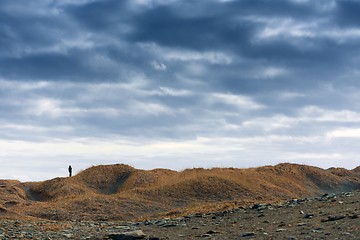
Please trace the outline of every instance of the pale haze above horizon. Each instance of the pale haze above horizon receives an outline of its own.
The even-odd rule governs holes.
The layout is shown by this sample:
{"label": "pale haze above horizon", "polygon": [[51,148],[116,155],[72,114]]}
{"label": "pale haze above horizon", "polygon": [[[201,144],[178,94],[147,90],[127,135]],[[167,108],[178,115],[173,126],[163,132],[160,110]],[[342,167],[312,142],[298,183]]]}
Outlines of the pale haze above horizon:
{"label": "pale haze above horizon", "polygon": [[178,170],[196,167],[231,167],[242,168],[290,162],[327,168],[332,167],[354,168],[360,165],[360,1],[350,0],[206,0],[31,0],[1,0],[0,6],[0,179],[17,179],[23,181],[34,181],[66,176],[68,165],[72,165],[74,173],[94,165],[124,163],[140,169],[167,168]]}

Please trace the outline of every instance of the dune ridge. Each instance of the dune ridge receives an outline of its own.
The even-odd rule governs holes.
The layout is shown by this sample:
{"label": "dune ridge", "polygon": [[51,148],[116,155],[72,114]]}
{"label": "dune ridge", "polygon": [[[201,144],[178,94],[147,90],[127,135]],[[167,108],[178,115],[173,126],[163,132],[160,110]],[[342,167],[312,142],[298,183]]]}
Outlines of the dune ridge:
{"label": "dune ridge", "polygon": [[277,202],[293,198],[312,197],[325,193],[333,193],[357,190],[360,186],[360,174],[359,167],[352,170],[337,168],[323,169],[316,167],[294,164],[284,163],[279,165],[244,169],[231,168],[189,169],[179,172],[165,169],[141,170],[122,164],[94,166],[84,170],[70,178],[57,178],[40,182],[29,182],[23,183],[13,180],[0,180],[0,218],[16,216],[57,220],[126,220],[139,219],[161,215],[181,215],[196,212],[219,210],[257,202]]}

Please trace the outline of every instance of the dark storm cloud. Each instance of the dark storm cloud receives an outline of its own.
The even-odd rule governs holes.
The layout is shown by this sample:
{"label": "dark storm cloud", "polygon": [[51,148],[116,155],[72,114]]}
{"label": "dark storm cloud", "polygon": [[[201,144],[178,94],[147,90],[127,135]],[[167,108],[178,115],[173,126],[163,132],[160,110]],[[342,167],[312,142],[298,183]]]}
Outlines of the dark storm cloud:
{"label": "dark storm cloud", "polygon": [[[0,60],[0,65],[7,67],[2,73],[7,77],[15,79],[32,78],[36,79],[69,80],[74,80],[78,79],[83,80],[85,77],[88,81],[90,79],[86,77],[92,76],[93,72],[81,63],[81,60],[77,59],[73,56],[69,56],[62,54],[43,54],[39,55],[32,55],[20,58],[16,58],[10,59]],[[88,75],[83,73],[88,73]]]}
{"label": "dark storm cloud", "polygon": [[[358,51],[359,47],[355,42],[350,46],[346,44],[348,40],[338,42],[336,37],[317,36],[318,32],[334,27],[330,19],[311,30],[315,36],[295,36],[276,36],[269,39],[259,39],[259,33],[270,26],[266,25],[273,20],[290,19],[296,24],[308,24],[320,18],[332,19],[332,15],[338,16],[340,22],[356,22],[356,8],[358,4],[353,1],[338,1],[333,9],[325,11],[320,7],[327,4],[325,0],[320,3],[287,1],[252,1],[248,0],[224,2],[214,1],[201,2],[187,1],[176,1],[166,4],[158,4],[154,2],[149,6],[128,1],[103,0],[87,2],[77,5],[57,5],[48,1],[42,1],[42,9],[51,9],[55,13],[46,14],[28,11],[22,16],[11,12],[7,9],[18,9],[17,4],[8,2],[1,10],[1,47],[3,56],[0,61],[3,67],[0,73],[2,77],[56,80],[93,80],[106,81],[125,78],[127,74],[120,74],[124,70],[141,71],[147,75],[156,76],[157,81],[174,76],[167,71],[159,72],[152,67],[150,62],[163,58],[155,53],[149,54],[136,44],[141,43],[154,43],[161,47],[198,51],[219,51],[236,56],[231,64],[223,68],[217,68],[217,78],[226,81],[235,82],[239,89],[246,89],[249,84],[254,88],[268,85],[260,80],[248,80],[247,76],[234,81],[226,72],[235,72],[240,64],[248,68],[258,64],[271,64],[293,69],[300,74],[318,75],[318,81],[327,78],[326,74],[343,68],[343,64],[347,64],[349,52]],[[76,32],[80,32],[79,36],[87,35],[87,41],[94,44],[84,49],[80,49],[82,42],[75,46],[63,44],[64,40],[76,41]],[[89,63],[94,57],[104,57],[113,61],[116,70],[99,65],[95,67]],[[179,73],[185,63],[162,62],[171,67],[170,71]],[[236,57],[248,60],[248,63],[237,63]],[[211,71],[212,67],[205,63],[206,68]],[[297,77],[292,82],[295,87]],[[214,75],[210,73],[206,78]],[[121,42],[121,48],[117,42]],[[292,30],[290,25],[288,31]],[[308,76],[302,78],[306,80]]]}
{"label": "dark storm cloud", "polygon": [[1,23],[0,28],[1,32],[0,36],[1,46],[0,45],[1,51],[0,56],[7,56],[23,54],[26,50],[31,49],[42,46],[46,46],[57,40],[56,37],[50,34],[46,34],[46,30],[52,32],[51,29],[63,26],[57,22],[56,19],[52,19],[51,17],[31,16],[24,16],[20,18],[18,15],[9,13],[5,11],[0,9],[0,21]]}
{"label": "dark storm cloud", "polygon": [[[304,18],[313,16],[317,13],[311,6],[296,4],[286,1],[277,1],[275,2],[263,0],[261,1],[235,1],[227,3],[213,2],[204,4],[187,1],[180,1],[172,5],[155,7],[145,12],[143,12],[134,18],[135,26],[134,30],[131,35],[131,40],[138,41],[147,41],[159,43],[161,45],[179,47],[200,49],[204,50],[218,48],[231,51],[238,51],[245,50],[252,47],[250,43],[259,25],[246,19],[245,17],[254,16],[265,18],[274,17]],[[195,10],[199,14],[194,16],[188,13],[195,4],[195,9],[203,8],[203,11]]]}
{"label": "dark storm cloud", "polygon": [[220,16],[212,17],[206,17],[186,18],[176,15],[169,7],[160,7],[147,12],[139,17],[137,21],[135,33],[134,32],[129,40],[144,42],[155,42],[161,45],[176,47],[190,48],[199,50],[216,49],[222,48],[225,46],[230,48],[243,45],[247,46],[252,32],[252,27],[250,23],[245,22],[236,24],[232,23],[226,19],[221,19]]}
{"label": "dark storm cloud", "polygon": [[342,0],[337,2],[337,19],[339,23],[343,26],[350,26],[359,27],[360,25],[360,18],[359,14],[360,8],[360,3],[359,1],[349,0]]}
{"label": "dark storm cloud", "polygon": [[[275,37],[271,39],[257,40],[256,35],[266,27],[266,22],[275,19],[289,19],[298,24],[308,25],[320,18],[331,19],[331,15],[334,13],[347,11],[342,2],[332,10],[322,11],[322,4],[314,4],[310,2],[300,3],[285,1],[234,1],[226,3],[214,2],[204,4],[204,10],[210,5],[212,10],[200,12],[198,3],[193,3],[196,15],[186,12],[192,4],[187,1],[180,1],[172,5],[154,7],[147,11],[142,12],[134,18],[133,30],[129,33],[130,41],[141,42],[153,42],[159,45],[183,49],[190,49],[204,51],[216,50],[234,54],[239,57],[248,59],[253,64],[250,68],[260,64],[279,65],[293,71],[296,75],[291,76],[291,84],[288,75],[286,79],[275,81],[254,80],[250,77],[232,76],[227,73],[240,70],[235,60],[230,66],[215,68],[219,72],[213,73],[212,68],[208,68],[208,79],[215,75],[219,81],[219,88],[228,86],[228,90],[239,92],[266,90],[270,88],[283,88],[287,89],[312,88],[322,82],[327,81],[335,74],[342,74],[345,67],[349,67],[349,56],[355,52],[359,51],[359,44],[349,44],[347,39],[339,41],[338,37],[322,36],[321,31],[339,31],[334,28],[333,22],[328,20],[311,29],[312,35],[279,37]],[[257,18],[264,19],[265,22],[256,22]],[[291,24],[287,30],[291,31],[293,27]],[[248,64],[241,62],[243,66]]]}
{"label": "dark storm cloud", "polygon": [[[345,71],[354,67],[354,61],[350,56],[360,50],[355,37],[339,39],[341,33],[335,36],[326,36],[326,31],[337,31],[335,22],[356,23],[356,16],[352,13],[358,4],[353,1],[339,1],[324,11],[325,1],[314,2],[276,1],[252,1],[248,0],[223,2],[215,1],[176,1],[166,4],[153,2],[149,5],[139,4],[129,1],[104,0],[87,2],[77,5],[59,5],[44,1],[41,8],[54,11],[47,14],[23,10],[26,14],[20,15],[7,9],[19,9],[16,3],[7,2],[6,7],[1,9],[2,34],[0,39],[3,50],[0,60],[0,75],[4,78],[16,79],[57,81],[61,80],[82,82],[131,81],[131,73],[135,72],[147,77],[149,88],[164,86],[179,88],[189,88],[187,84],[178,77],[193,78],[202,85],[197,87],[205,92],[223,92],[252,95],[264,103],[269,102],[264,93],[282,91],[308,91],[328,82],[339,83],[336,79],[341,77]],[[214,51],[231,56],[231,61],[225,64],[212,63],[204,59],[182,61],[166,58],[166,53],[175,49],[181,54],[182,51],[193,51],[197,54]],[[154,96],[150,98],[176,108],[184,106],[194,100],[188,97],[181,100],[172,97],[166,99]],[[156,44],[160,50],[149,51],[140,44]],[[199,73],[190,68],[197,65],[205,70]],[[154,64],[163,64],[163,70],[155,69]],[[296,101],[299,106],[309,103],[305,101]],[[282,29],[276,29],[284,23],[291,22]],[[264,31],[270,31],[270,37],[262,35]],[[301,31],[291,35],[299,25]],[[87,47],[81,46],[88,43]],[[279,69],[280,74],[275,73]]]}
{"label": "dark storm cloud", "polygon": [[233,14],[237,14],[239,15],[244,14],[249,15],[253,14],[261,16],[291,17],[305,19],[312,16],[318,13],[314,7],[310,4],[303,4],[292,1],[281,0],[276,2],[267,0],[252,1],[250,0],[244,0],[240,1],[232,1],[225,3],[225,7]]}
{"label": "dark storm cloud", "polygon": [[[257,45],[253,43],[254,34],[259,30],[259,24],[245,19],[245,17],[254,16],[265,18],[273,17],[306,18],[318,17],[319,12],[314,10],[313,5],[295,3],[284,1],[273,2],[267,1],[238,1],[223,3],[213,1],[202,4],[198,2],[184,1],[175,2],[174,4],[155,6],[151,8],[131,14],[127,4],[116,1],[102,1],[91,3],[82,7],[73,9],[69,12],[79,21],[93,31],[108,34],[135,42],[153,42],[163,46],[174,47],[206,51],[215,49],[243,55],[249,58],[267,59],[273,61],[288,61],[292,59],[300,61],[329,59],[331,53],[330,48],[313,50],[309,50],[296,46],[290,45],[284,40],[280,40]],[[129,28],[127,33],[120,32],[120,28]],[[191,9],[195,11],[196,15],[189,13]]]}
{"label": "dark storm cloud", "polygon": [[104,32],[108,34],[112,34],[116,33],[116,29],[122,26],[121,24],[130,17],[126,11],[127,5],[127,1],[121,1],[106,0],[102,1],[96,1],[80,6],[71,6],[66,9],[69,14],[73,16],[82,24],[90,29],[97,31]]}

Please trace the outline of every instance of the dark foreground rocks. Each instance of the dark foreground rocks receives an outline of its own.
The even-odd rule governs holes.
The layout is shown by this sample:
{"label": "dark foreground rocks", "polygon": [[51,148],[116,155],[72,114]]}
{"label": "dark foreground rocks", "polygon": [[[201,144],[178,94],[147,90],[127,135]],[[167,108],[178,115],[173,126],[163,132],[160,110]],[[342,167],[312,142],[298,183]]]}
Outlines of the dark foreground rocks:
{"label": "dark foreground rocks", "polygon": [[350,192],[336,195],[332,194],[326,194],[318,198],[304,199],[293,199],[284,203],[274,204],[260,203],[245,207],[220,212],[200,213],[178,218],[150,220],[135,223],[111,222],[65,221],[67,222],[0,220],[0,239],[111,239],[150,239],[154,240],[163,239],[283,239],[291,240],[302,239],[360,239],[360,192]]}

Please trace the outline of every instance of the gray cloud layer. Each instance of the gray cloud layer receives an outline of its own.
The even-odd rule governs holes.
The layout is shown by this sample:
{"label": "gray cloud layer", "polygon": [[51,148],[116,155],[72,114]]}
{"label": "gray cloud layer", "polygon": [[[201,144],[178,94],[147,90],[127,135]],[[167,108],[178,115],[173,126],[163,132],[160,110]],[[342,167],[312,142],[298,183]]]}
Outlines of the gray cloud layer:
{"label": "gray cloud layer", "polygon": [[[7,167],[9,174],[2,177],[34,178],[34,174],[24,175],[17,165],[48,164],[49,159],[57,163],[49,167],[55,176],[68,161],[82,160],[77,164],[82,167],[103,162],[125,161],[139,167],[166,167],[179,168],[195,166],[234,166],[241,167],[290,161],[327,166],[335,165],[353,167],[360,164],[354,142],[360,137],[359,70],[360,31],[359,2],[347,0],[329,1],[284,0],[278,1],[258,0],[241,0],[235,1],[141,0],[123,1],[111,0],[55,1],[51,0],[19,1],[3,0],[0,4],[0,116],[1,129],[0,140],[9,147],[3,150],[2,161],[15,160]],[[101,144],[109,144],[108,151],[102,149]],[[58,150],[43,150],[47,145]]]}

